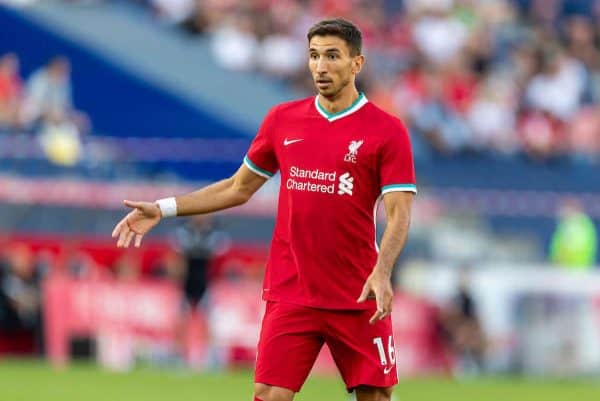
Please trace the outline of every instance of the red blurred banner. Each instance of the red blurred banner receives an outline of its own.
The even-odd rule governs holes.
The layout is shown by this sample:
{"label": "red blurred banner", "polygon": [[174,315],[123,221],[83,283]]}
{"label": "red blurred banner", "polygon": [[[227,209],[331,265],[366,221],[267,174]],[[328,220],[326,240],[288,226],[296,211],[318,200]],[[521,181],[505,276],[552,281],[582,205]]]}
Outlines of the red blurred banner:
{"label": "red blurred banner", "polygon": [[[142,340],[173,346],[178,340],[178,329],[185,318],[188,329],[183,339],[186,361],[193,367],[202,368],[202,358],[206,357],[207,338],[203,333],[203,325],[208,325],[210,346],[222,355],[224,364],[253,363],[264,305],[260,298],[260,282],[247,280],[227,281],[218,281],[211,287],[206,315],[199,318],[193,314],[182,314],[180,289],[169,283],[144,281],[133,283],[124,283],[111,280],[78,280],[54,275],[44,284],[46,337],[49,358],[56,365],[67,363],[69,352],[69,339],[74,336],[89,336],[97,339],[99,344],[98,357],[103,365],[117,369],[128,369],[133,364],[135,344]],[[399,295],[395,298],[394,317],[394,330],[398,357],[397,361],[400,374],[407,375],[447,371],[449,367],[445,358],[436,323],[436,310],[423,300]],[[317,363],[316,370],[320,372],[335,372],[335,366],[328,351],[324,349]]]}

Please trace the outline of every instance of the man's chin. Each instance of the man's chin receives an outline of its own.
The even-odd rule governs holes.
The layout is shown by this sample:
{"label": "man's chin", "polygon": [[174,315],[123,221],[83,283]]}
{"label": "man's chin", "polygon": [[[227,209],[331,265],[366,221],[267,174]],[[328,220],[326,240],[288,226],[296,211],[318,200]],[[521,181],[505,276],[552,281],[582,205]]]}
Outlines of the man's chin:
{"label": "man's chin", "polygon": [[320,95],[324,97],[329,98],[334,96],[336,92],[333,87],[324,88],[320,88],[318,87],[316,88],[319,94]]}

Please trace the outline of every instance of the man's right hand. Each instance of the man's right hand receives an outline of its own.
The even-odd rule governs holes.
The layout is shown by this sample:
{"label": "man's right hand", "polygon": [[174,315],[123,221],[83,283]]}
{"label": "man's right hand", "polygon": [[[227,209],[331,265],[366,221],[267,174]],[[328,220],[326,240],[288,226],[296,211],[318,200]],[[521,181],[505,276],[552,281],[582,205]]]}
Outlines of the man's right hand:
{"label": "man's right hand", "polygon": [[118,237],[117,246],[127,248],[135,236],[135,247],[140,247],[143,236],[155,226],[158,224],[162,216],[159,208],[157,204],[152,202],[147,202],[131,201],[125,200],[123,204],[134,209],[124,217],[115,227],[112,233],[113,238]]}

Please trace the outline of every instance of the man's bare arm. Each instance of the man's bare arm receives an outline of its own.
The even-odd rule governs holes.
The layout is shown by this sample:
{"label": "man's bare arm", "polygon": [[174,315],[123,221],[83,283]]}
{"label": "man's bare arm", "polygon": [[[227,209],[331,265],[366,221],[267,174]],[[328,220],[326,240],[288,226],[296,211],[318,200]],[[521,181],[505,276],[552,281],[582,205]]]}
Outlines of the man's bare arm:
{"label": "man's bare arm", "polygon": [[369,297],[375,297],[377,304],[377,312],[371,317],[370,323],[386,318],[391,312],[393,292],[391,285],[391,276],[396,260],[404,246],[407,238],[410,224],[411,208],[414,195],[410,192],[391,192],[384,195],[383,199],[387,217],[387,225],[382,239],[378,258],[373,271],[365,283],[363,290],[357,302],[363,302]]}
{"label": "man's bare arm", "polygon": [[[254,173],[243,164],[232,177],[207,186],[191,193],[175,197],[177,216],[183,216],[209,213],[240,205],[248,201],[255,192],[265,183],[266,179]],[[125,216],[115,227],[112,233],[113,238],[118,236],[117,247],[128,247],[133,239],[135,239],[135,246],[140,247],[143,236],[157,224],[163,216],[159,207],[156,202],[124,200],[125,205],[133,209],[130,213]]]}
{"label": "man's bare arm", "polygon": [[267,180],[253,172],[243,164],[232,177],[214,183],[194,192],[176,197],[177,207],[177,216],[184,216],[198,214],[205,214],[237,206],[243,204],[248,201],[251,197]]}
{"label": "man's bare arm", "polygon": [[382,238],[376,269],[381,269],[386,275],[391,277],[391,274],[396,261],[407,240],[410,223],[412,202],[414,197],[413,192],[391,192],[384,195],[383,200],[386,212],[387,220],[387,225]]}

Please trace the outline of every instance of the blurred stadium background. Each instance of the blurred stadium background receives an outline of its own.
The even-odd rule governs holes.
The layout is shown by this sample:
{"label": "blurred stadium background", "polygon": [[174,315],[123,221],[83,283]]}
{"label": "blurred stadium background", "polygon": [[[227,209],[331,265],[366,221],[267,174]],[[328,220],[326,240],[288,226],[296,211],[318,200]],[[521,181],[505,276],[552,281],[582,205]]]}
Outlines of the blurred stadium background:
{"label": "blurred stadium background", "polygon": [[[275,177],[248,205],[210,217],[164,221],[139,250],[117,250],[109,234],[124,212],[121,199],[154,199],[189,191],[235,172],[263,116],[272,104],[313,93],[305,55],[307,28],[323,16],[344,16],[363,29],[367,65],[357,84],[372,101],[403,119],[409,128],[414,148],[419,188],[410,237],[396,269],[395,327],[397,362],[402,380],[395,399],[561,400],[573,395],[579,400],[596,399],[600,369],[600,276],[596,270],[600,208],[600,0],[0,0],[0,400],[75,399],[138,399],[250,399],[251,374],[261,314],[260,282],[274,220],[278,181]],[[344,400],[344,392],[328,353],[323,352],[302,400]]]}

